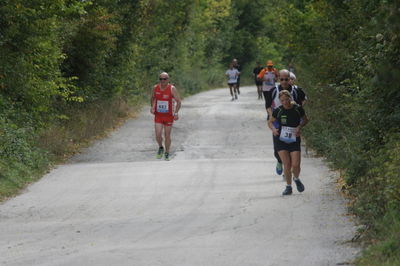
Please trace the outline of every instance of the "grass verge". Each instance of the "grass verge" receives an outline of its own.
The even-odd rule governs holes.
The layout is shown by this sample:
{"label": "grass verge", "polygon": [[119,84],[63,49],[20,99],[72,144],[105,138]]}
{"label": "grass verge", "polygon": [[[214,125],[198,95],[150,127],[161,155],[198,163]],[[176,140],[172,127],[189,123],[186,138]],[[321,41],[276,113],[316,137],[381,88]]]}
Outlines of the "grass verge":
{"label": "grass verge", "polygon": [[387,266],[400,265],[400,213],[393,210],[380,219],[374,220],[374,226],[366,232],[364,237],[363,242],[366,247],[361,256],[355,262],[356,265],[363,266],[373,266],[377,265],[382,266]]}
{"label": "grass verge", "polygon": [[136,116],[136,115],[143,105],[143,100],[131,100],[129,103],[121,98],[116,100],[93,103],[79,108],[71,108],[63,113],[67,114],[60,120],[49,125],[35,136],[29,128],[22,129],[6,123],[0,123],[0,128],[1,138],[0,147],[2,147],[0,161],[0,202],[18,194],[28,185],[33,182],[38,180],[56,164],[62,163],[84,147],[86,147],[95,140],[106,136],[116,128],[123,124],[125,120]]}

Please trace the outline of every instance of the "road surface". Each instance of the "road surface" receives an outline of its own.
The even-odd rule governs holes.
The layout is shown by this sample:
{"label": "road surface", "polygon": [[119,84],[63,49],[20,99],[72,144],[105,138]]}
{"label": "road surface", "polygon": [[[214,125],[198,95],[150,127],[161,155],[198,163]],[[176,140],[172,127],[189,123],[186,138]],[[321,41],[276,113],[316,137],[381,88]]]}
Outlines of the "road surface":
{"label": "road surface", "polygon": [[355,226],[346,215],[345,202],[337,192],[334,183],[334,177],[321,160],[306,155],[303,148],[301,177],[306,189],[301,195],[294,187],[294,195],[281,197],[285,185],[275,173],[275,161],[273,157],[271,132],[267,127],[263,102],[258,100],[255,87],[243,87],[238,101],[232,102],[227,88],[204,92],[184,100],[180,114],[181,118],[173,127],[172,158],[170,162],[154,159],[157,148],[154,138],[152,117],[147,107],[137,119],[129,121],[108,138],[97,142],[67,163],[57,167],[39,181],[28,187],[24,193],[0,205],[0,265],[171,265],[244,266],[259,265],[342,265],[348,263],[359,251],[348,242],[354,236]]}

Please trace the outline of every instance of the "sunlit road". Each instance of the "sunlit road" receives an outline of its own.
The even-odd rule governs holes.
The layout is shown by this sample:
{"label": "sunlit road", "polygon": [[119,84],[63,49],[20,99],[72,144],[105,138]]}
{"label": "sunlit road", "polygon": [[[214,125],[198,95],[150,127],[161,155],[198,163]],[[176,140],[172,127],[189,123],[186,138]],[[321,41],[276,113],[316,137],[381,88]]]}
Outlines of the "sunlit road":
{"label": "sunlit road", "polygon": [[295,190],[292,196],[281,197],[284,186],[281,177],[275,174],[275,161],[273,157],[271,132],[266,128],[266,116],[262,101],[257,100],[255,88],[245,87],[238,101],[231,102],[228,89],[205,92],[184,100],[180,120],[175,123],[173,131],[173,158],[170,162],[154,159],[157,147],[154,140],[153,121],[147,107],[136,120],[131,120],[105,140],[98,142],[65,165],[59,166],[20,195],[0,205],[0,265],[7,265],[183,265],[224,265],[228,266],[267,265],[334,265],[351,261],[356,251],[347,241],[351,239],[355,229],[345,212],[344,202],[336,192],[332,175],[320,160],[309,157],[303,152],[301,177],[307,189],[301,194]]}

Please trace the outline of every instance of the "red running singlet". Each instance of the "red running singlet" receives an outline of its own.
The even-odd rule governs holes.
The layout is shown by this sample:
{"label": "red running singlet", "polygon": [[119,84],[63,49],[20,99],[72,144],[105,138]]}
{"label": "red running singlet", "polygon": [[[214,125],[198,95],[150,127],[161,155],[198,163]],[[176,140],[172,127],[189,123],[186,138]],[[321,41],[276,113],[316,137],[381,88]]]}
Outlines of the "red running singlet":
{"label": "red running singlet", "polygon": [[160,84],[155,85],[154,93],[154,97],[156,102],[155,105],[155,122],[163,124],[167,126],[172,126],[173,120],[174,119],[173,112],[173,106],[172,102],[173,96],[171,91],[172,89],[172,85],[170,84],[163,90],[161,90],[161,88]]}

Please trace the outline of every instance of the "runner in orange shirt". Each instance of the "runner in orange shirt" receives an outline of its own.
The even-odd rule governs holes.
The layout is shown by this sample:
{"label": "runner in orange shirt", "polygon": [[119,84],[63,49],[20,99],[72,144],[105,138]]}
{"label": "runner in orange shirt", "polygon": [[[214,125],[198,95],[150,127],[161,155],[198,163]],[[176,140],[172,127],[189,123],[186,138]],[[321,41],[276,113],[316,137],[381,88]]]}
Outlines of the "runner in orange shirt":
{"label": "runner in orange shirt", "polygon": [[[171,143],[171,134],[172,126],[174,121],[179,119],[178,113],[181,106],[181,101],[178,93],[176,89],[173,85],[169,83],[169,77],[168,73],[164,72],[159,75],[160,82],[154,86],[151,101],[151,113],[154,114],[156,140],[159,146],[159,149],[157,153],[157,158],[161,159],[164,154],[165,160],[169,161],[170,159],[169,155]],[[165,154],[164,151],[162,133],[164,129],[165,141]]]}
{"label": "runner in orange shirt", "polygon": [[259,79],[258,80],[262,81],[262,89],[266,105],[266,109],[268,108],[267,105],[271,100],[271,92],[272,90],[275,86],[275,82],[277,81],[278,77],[278,73],[277,69],[272,66],[274,66],[272,61],[268,59],[267,63],[267,67],[261,70],[257,77]]}

